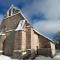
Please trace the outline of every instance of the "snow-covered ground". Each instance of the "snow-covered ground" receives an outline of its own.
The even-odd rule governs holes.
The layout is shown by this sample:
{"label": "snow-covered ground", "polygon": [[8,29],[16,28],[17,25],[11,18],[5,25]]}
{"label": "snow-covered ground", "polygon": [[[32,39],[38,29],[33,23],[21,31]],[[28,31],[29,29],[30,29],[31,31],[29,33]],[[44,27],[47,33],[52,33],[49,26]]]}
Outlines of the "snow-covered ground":
{"label": "snow-covered ground", "polygon": [[[39,56],[39,57],[36,57],[36,59],[35,60],[60,60],[60,51],[59,52],[57,52],[57,55],[53,59],[49,57]],[[0,55],[0,60],[14,60],[7,56],[4,56],[4,55]],[[28,60],[31,60],[31,59],[28,59]],[[15,60],[15,59],[14,59]]]}
{"label": "snow-covered ground", "polygon": [[[35,57],[37,58],[33,60],[60,60],[60,55],[56,55],[53,59],[49,57],[45,57],[43,56]],[[14,60],[16,59],[11,59],[11,58],[7,56],[1,55],[0,58],[0,60]],[[32,59],[27,59],[30,60]]]}
{"label": "snow-covered ground", "polygon": [[[45,57],[43,56],[35,57],[37,58],[33,60],[60,60],[60,55],[56,55],[53,59],[49,57]],[[0,58],[0,60],[14,60],[16,59],[11,59],[11,58],[7,56],[1,55]],[[30,60],[32,59],[27,59]]]}
{"label": "snow-covered ground", "polygon": [[0,60],[12,60],[10,57],[2,55],[0,55]]}
{"label": "snow-covered ground", "polygon": [[53,59],[49,57],[40,56],[35,59],[36,60],[60,60],[60,51],[57,51],[57,54]]}
{"label": "snow-covered ground", "polygon": [[46,57],[42,56],[38,57],[34,60],[60,60],[60,55],[56,55],[53,59],[49,57]]}

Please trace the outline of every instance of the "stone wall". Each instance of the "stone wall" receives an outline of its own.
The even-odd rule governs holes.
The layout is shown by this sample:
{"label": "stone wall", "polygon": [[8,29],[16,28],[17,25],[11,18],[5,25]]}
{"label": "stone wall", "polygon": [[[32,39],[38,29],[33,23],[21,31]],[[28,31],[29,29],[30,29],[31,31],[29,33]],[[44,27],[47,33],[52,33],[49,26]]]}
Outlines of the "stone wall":
{"label": "stone wall", "polygon": [[51,55],[53,58],[56,54],[55,43],[54,45],[51,41],[50,43],[51,47]]}
{"label": "stone wall", "polygon": [[37,50],[37,47],[39,47],[39,40],[38,36],[33,30],[32,28],[31,31],[31,49]]}
{"label": "stone wall", "polygon": [[12,56],[13,49],[14,45],[14,42],[15,38],[14,40],[15,36],[15,32],[13,30],[11,33],[10,31],[6,37],[6,39],[4,39],[3,46],[3,54],[8,56]]}
{"label": "stone wall", "polygon": [[19,14],[14,15],[10,17],[3,19],[2,23],[1,24],[1,28],[0,29],[4,31],[9,30],[16,29],[19,23],[19,21],[25,19],[21,16],[20,12]]}
{"label": "stone wall", "polygon": [[0,35],[0,56],[3,52],[3,43],[6,37],[6,35]]}
{"label": "stone wall", "polygon": [[30,27],[26,27],[26,49],[31,49],[31,28]]}
{"label": "stone wall", "polygon": [[26,50],[26,38],[27,40],[26,35],[26,31],[22,31],[22,43],[21,50],[24,51]]}
{"label": "stone wall", "polygon": [[16,31],[14,41],[13,54],[12,52],[13,56],[11,57],[15,58],[19,58],[21,54],[19,53],[23,50],[21,50],[22,44],[22,31]]}
{"label": "stone wall", "polygon": [[50,48],[50,41],[46,38],[41,35],[40,34],[39,39],[40,47],[45,48]]}

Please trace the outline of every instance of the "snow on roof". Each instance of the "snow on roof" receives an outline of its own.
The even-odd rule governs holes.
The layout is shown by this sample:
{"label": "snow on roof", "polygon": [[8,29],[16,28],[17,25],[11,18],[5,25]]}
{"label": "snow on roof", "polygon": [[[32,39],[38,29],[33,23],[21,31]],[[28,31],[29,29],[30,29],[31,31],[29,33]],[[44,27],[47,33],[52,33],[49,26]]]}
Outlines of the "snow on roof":
{"label": "snow on roof", "polygon": [[15,31],[22,30],[23,30],[23,27],[25,23],[25,20],[20,20],[20,21]]}
{"label": "snow on roof", "polygon": [[33,28],[34,31],[38,34],[42,36],[50,41],[54,43],[54,41],[46,36],[40,33],[36,30]]}

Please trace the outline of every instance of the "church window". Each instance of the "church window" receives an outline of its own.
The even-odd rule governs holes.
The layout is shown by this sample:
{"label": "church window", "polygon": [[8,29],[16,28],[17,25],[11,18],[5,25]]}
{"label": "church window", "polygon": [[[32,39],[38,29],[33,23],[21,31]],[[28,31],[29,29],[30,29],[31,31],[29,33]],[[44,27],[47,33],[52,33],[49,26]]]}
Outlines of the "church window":
{"label": "church window", "polygon": [[9,16],[11,16],[11,10],[9,10]]}
{"label": "church window", "polygon": [[15,9],[13,9],[13,15],[15,13]]}

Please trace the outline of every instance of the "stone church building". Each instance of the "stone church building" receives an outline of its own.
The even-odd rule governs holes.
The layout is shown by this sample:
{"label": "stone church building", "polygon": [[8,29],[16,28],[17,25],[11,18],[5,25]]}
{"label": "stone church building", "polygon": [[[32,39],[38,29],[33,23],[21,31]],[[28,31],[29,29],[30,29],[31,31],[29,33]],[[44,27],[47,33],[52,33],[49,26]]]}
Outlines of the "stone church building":
{"label": "stone church building", "polygon": [[32,53],[36,52],[34,53],[37,54],[38,52],[38,54],[46,56],[46,55],[53,56],[54,56],[56,52],[55,49],[55,45],[54,41],[53,41],[50,39],[46,37],[34,29],[26,18],[22,13],[21,10],[16,7],[12,5],[9,9],[5,15],[0,27],[0,54],[3,54],[9,56],[13,58],[20,58],[24,56],[26,57],[27,56],[32,54],[33,55]]}

